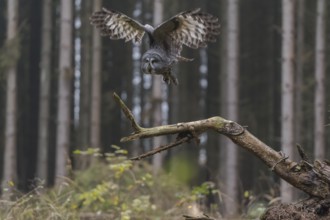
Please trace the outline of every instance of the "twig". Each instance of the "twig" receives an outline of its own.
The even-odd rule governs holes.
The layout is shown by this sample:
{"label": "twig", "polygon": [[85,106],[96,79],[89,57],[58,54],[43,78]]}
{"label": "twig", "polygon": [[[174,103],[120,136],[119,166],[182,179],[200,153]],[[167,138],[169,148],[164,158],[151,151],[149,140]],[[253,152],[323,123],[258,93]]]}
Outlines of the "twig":
{"label": "twig", "polygon": [[143,128],[139,126],[135,120],[135,119],[131,111],[130,110],[120,98],[114,91],[113,96],[114,98],[117,103],[121,108],[123,112],[131,123],[133,130],[134,128],[135,133],[141,132],[143,129]]}
{"label": "twig", "polygon": [[296,146],[299,154],[302,160],[308,162],[310,162],[310,159],[309,158],[302,147],[298,144]]}
{"label": "twig", "polygon": [[169,149],[182,144],[186,142],[188,142],[193,138],[191,137],[186,137],[179,139],[172,143],[165,145],[160,146],[152,150],[140,155],[136,157],[130,158],[130,160],[140,160],[153,155]]}
{"label": "twig", "polygon": [[196,217],[192,216],[184,215],[182,216],[186,219],[184,220],[216,220],[213,218],[211,218],[205,214],[203,214],[203,216]]}
{"label": "twig", "polygon": [[288,156],[283,155],[283,157],[279,160],[271,167],[271,171],[274,171],[275,167],[280,163],[284,161],[290,157]]}

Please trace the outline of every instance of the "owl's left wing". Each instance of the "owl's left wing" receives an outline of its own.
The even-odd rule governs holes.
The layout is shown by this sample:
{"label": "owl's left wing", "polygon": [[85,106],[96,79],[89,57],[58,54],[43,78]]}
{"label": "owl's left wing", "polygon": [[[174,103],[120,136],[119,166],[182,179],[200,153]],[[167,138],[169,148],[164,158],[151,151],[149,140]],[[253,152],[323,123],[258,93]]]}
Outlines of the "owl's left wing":
{"label": "owl's left wing", "polygon": [[199,8],[197,9],[191,10],[180,13],[159,25],[154,32],[154,36],[160,39],[164,40],[169,37],[170,42],[173,52],[179,55],[182,49],[183,44],[189,47],[194,48],[206,47],[207,42],[216,42],[216,36],[220,34],[220,24],[217,18],[210,14],[203,12],[202,13]]}
{"label": "owl's left wing", "polygon": [[103,8],[101,11],[94,12],[90,18],[91,24],[96,26],[97,28],[101,30],[101,36],[108,36],[112,39],[116,40],[117,39],[125,39],[125,42],[132,40],[135,44],[136,43],[140,44],[144,34],[145,33],[143,25],[137,21],[120,12]]}

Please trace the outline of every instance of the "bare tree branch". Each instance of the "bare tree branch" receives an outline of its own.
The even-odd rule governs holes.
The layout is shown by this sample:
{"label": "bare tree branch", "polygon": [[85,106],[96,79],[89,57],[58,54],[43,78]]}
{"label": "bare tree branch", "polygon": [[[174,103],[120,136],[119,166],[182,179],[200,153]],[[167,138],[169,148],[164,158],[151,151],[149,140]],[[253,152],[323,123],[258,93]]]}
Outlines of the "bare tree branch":
{"label": "bare tree branch", "polygon": [[170,125],[166,125],[149,128],[141,128],[136,122],[131,112],[119,97],[118,95],[114,94],[114,97],[116,101],[120,106],[128,119],[131,123],[134,130],[133,134],[130,135],[121,139],[122,142],[130,141],[143,138],[148,138],[163,135],[177,134],[178,138],[176,142],[167,145],[161,146],[154,150],[132,159],[138,160],[154,154],[174,147],[186,142],[207,131],[212,130],[226,136],[239,146],[249,151],[260,159],[274,172],[280,177],[292,185],[312,196],[323,198],[330,198],[330,164],[325,161],[314,161],[314,164],[311,164],[306,161],[306,155],[302,154],[303,160],[298,163],[293,161],[292,161],[281,152],[276,151],[261,141],[236,122],[230,121],[218,116],[196,121],[180,123]]}
{"label": "bare tree branch", "polygon": [[126,117],[131,121],[131,124],[133,128],[136,131],[134,132],[139,132],[143,130],[143,128],[139,126],[136,122],[134,117],[131,111],[130,110],[120,98],[115,92],[113,95],[115,100],[117,103],[121,108]]}

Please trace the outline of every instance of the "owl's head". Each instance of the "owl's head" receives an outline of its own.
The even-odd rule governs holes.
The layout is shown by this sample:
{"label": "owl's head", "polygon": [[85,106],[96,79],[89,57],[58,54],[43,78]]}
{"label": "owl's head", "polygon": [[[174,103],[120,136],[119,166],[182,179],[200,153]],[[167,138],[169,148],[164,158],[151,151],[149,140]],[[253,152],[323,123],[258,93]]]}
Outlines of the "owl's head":
{"label": "owl's head", "polygon": [[160,49],[154,48],[153,48],[146,51],[142,57],[141,64],[141,70],[146,74],[154,74],[161,75],[163,76],[163,80],[168,84],[173,83],[174,85],[178,85],[178,81],[172,74],[172,69],[173,65],[176,61],[164,51]]}
{"label": "owl's head", "polygon": [[146,74],[152,74],[163,75],[167,72],[170,71],[172,66],[167,57],[166,54],[164,54],[160,51],[156,49],[151,49],[144,53],[142,57],[141,64],[141,70]]}

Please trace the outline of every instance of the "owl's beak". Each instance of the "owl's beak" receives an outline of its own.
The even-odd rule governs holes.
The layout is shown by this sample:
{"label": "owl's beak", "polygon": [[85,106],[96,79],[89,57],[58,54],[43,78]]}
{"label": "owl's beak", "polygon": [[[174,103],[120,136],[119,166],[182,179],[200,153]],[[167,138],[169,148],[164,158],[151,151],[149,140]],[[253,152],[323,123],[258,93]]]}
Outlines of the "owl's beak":
{"label": "owl's beak", "polygon": [[153,69],[150,63],[148,63],[147,66],[147,71],[150,75],[152,73],[152,69]]}
{"label": "owl's beak", "polygon": [[142,71],[147,74],[153,74],[155,71],[155,63],[159,62],[158,61],[156,58],[150,57],[152,58],[147,58],[145,59],[143,64]]}
{"label": "owl's beak", "polygon": [[158,60],[154,58],[146,58],[147,63],[148,61],[148,65],[150,68],[154,68],[154,65],[157,61],[158,63]]}
{"label": "owl's beak", "polygon": [[143,73],[148,74],[152,74],[152,67],[150,63],[148,62],[146,62],[142,64],[142,68],[141,68]]}

